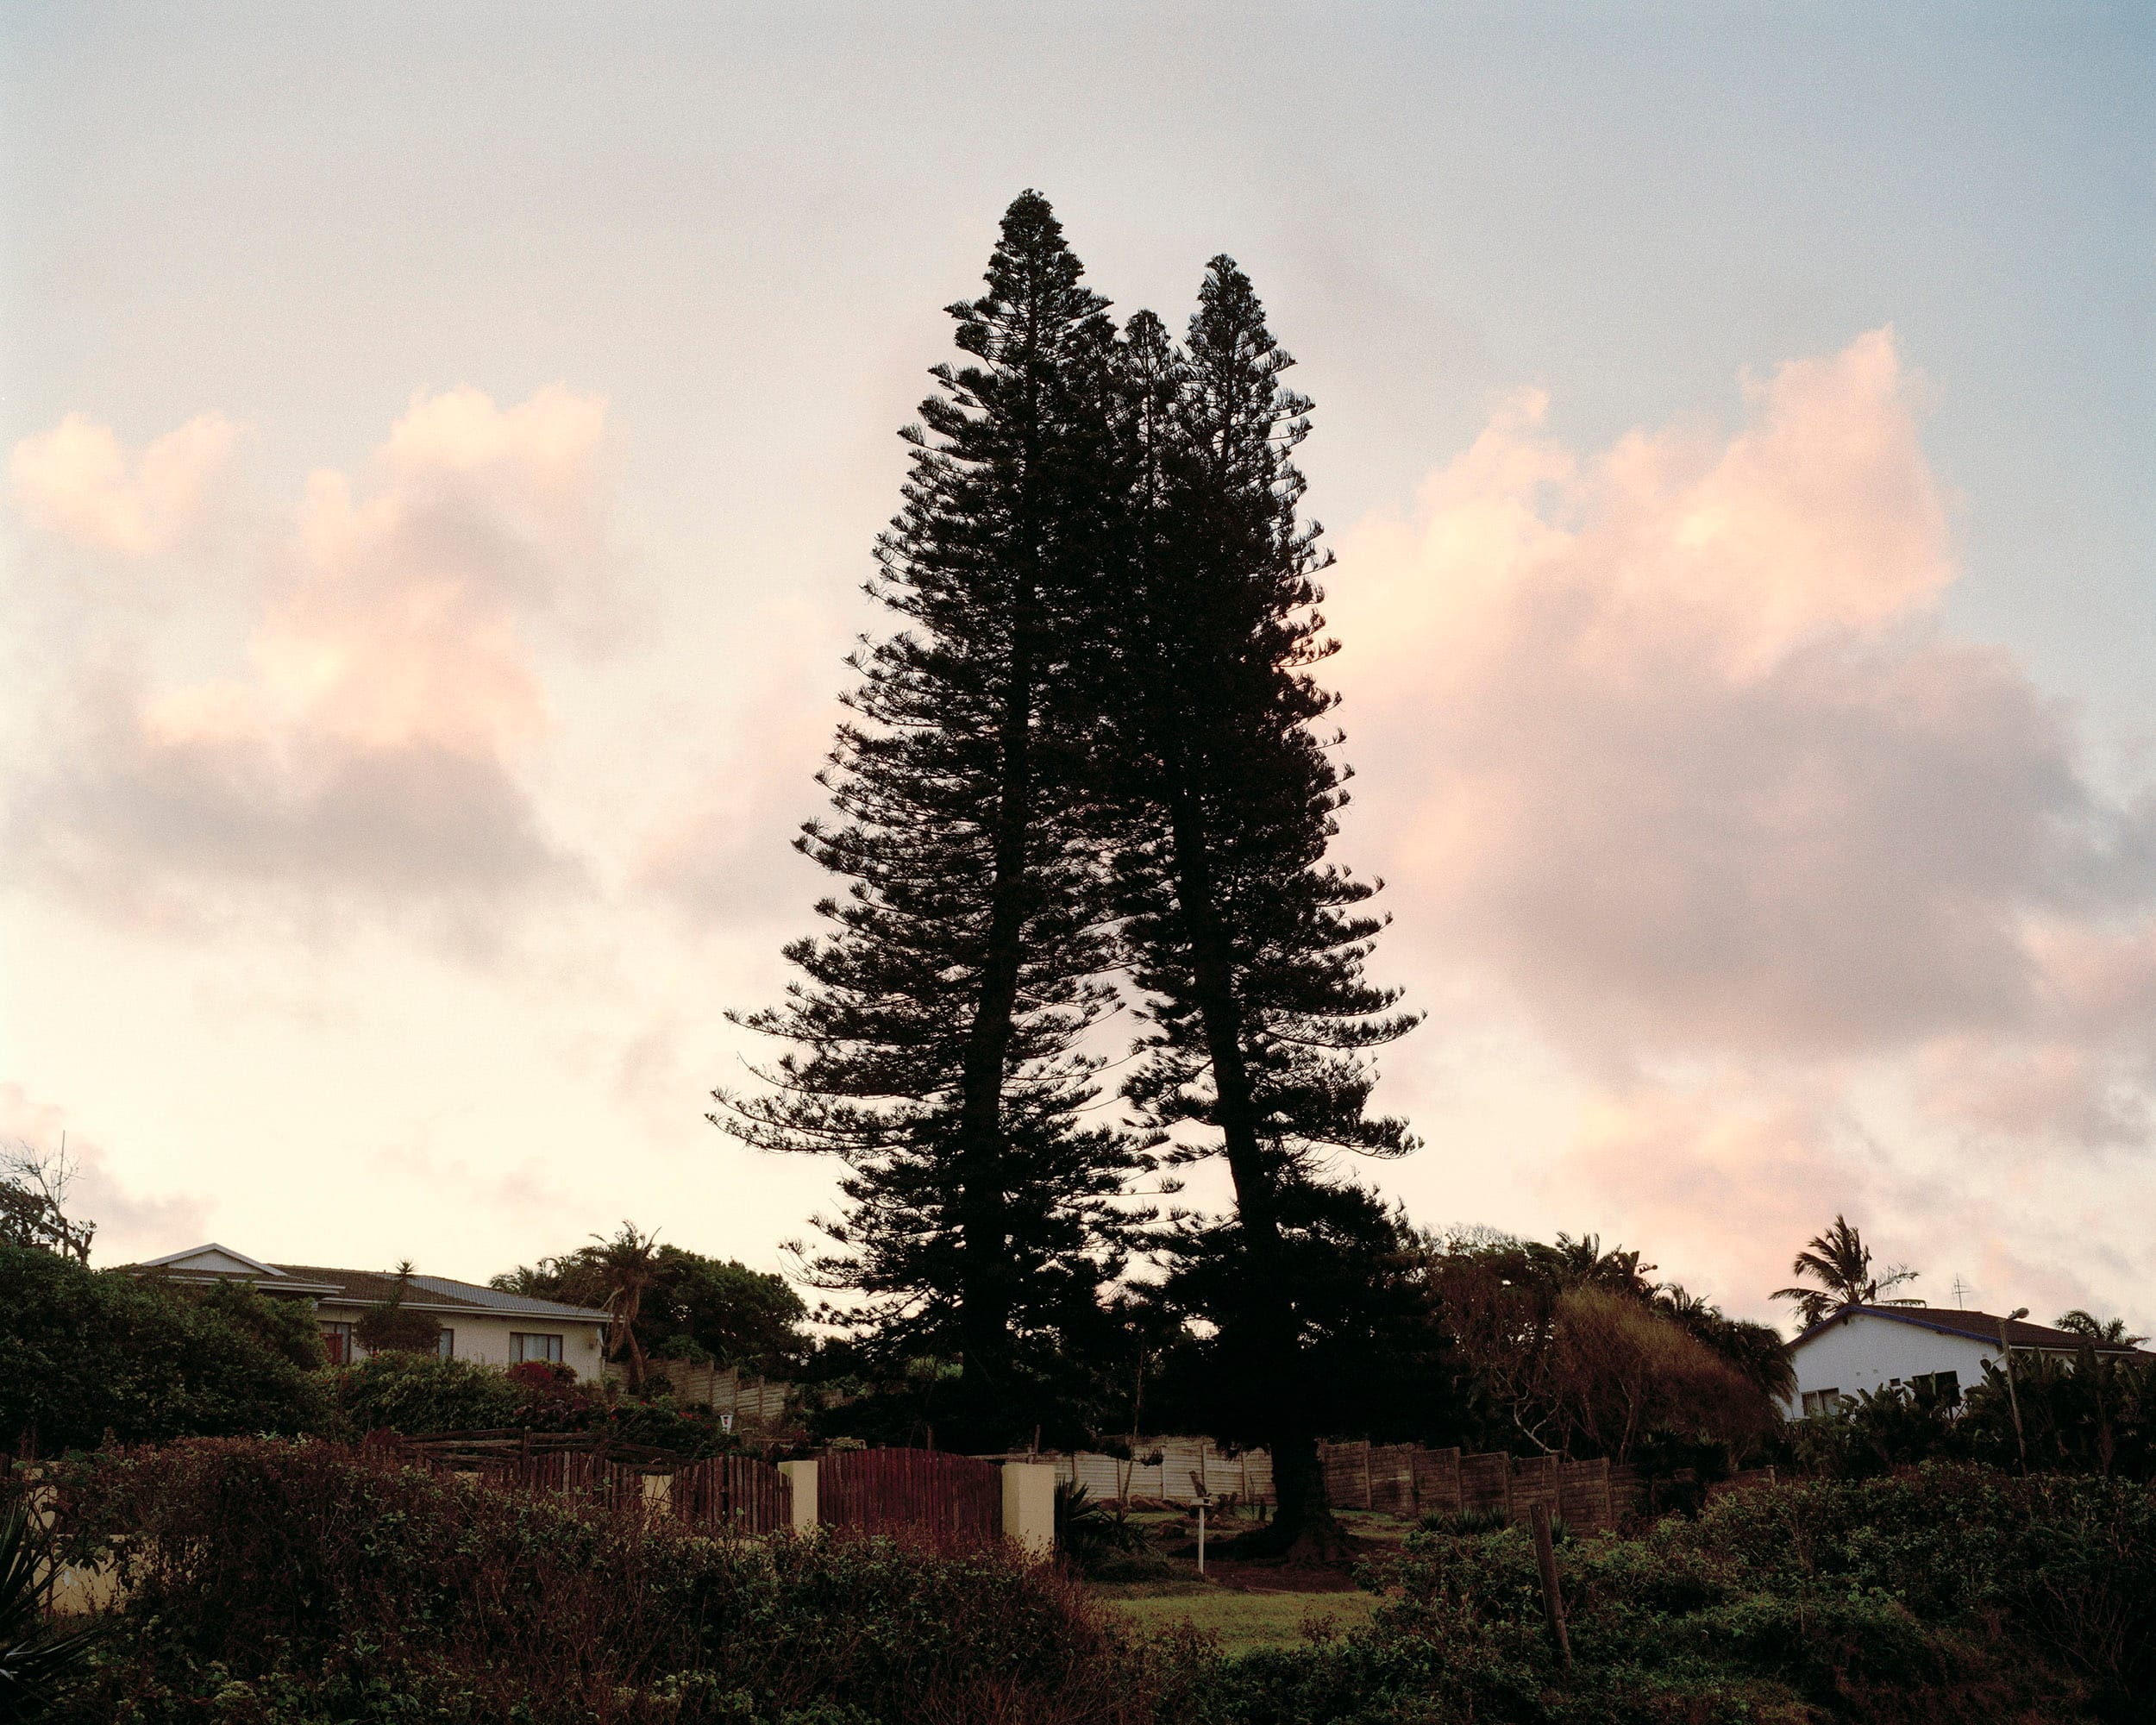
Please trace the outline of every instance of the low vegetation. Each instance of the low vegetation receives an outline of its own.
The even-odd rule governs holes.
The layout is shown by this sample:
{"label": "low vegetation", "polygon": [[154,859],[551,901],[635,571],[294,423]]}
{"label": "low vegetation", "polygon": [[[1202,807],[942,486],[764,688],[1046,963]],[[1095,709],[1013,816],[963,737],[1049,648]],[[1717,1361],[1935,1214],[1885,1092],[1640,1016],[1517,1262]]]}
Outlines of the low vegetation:
{"label": "low vegetation", "polygon": [[1749,1722],[2145,1719],[2156,1684],[2156,1494],[2101,1477],[2019,1477],[1978,1466],[1935,1465],[1888,1478],[1768,1485],[1629,1534],[1561,1541],[1558,1555],[1576,1664],[1564,1669],[1545,1634],[1531,1544],[1521,1530],[1416,1531],[1362,1571],[1369,1604],[1322,1615],[1297,1645],[1244,1650],[1185,1624],[1156,1632],[1056,1567],[865,1539],[718,1540],[637,1517],[493,1491],[332,1445],[218,1440],[73,1460],[60,1470],[66,1555],[117,1560],[129,1583],[122,1607],[59,1718],[158,1725],[214,1719],[268,1725],[412,1720],[849,1725],[917,1721],[1052,1725],[1453,1725],[1453,1722]]}

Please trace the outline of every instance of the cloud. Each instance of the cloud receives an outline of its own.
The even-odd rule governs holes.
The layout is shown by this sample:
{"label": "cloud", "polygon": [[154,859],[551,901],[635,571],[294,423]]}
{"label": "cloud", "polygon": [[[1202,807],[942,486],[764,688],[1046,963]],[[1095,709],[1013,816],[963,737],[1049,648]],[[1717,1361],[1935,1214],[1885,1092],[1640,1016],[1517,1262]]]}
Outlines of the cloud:
{"label": "cloud", "polygon": [[142,558],[170,549],[200,520],[218,480],[228,467],[241,428],[214,411],[198,416],[130,455],[110,428],[71,413],[53,430],[18,442],[11,454],[10,472],[18,505],[26,517],[42,529],[89,549]]}
{"label": "cloud", "polygon": [[578,869],[550,837],[523,771],[552,723],[532,631],[587,595],[610,562],[603,405],[553,388],[506,410],[469,388],[415,397],[359,482],[342,472],[316,472],[291,518],[284,579],[250,633],[245,676],[167,687],[113,673],[85,686],[59,750],[65,766],[17,794],[9,825],[17,854],[52,881],[109,910],[158,919],[358,896],[480,914],[500,896],[573,877]]}
{"label": "cloud", "polygon": [[[1638,430],[1585,459],[1546,433],[1542,397],[1510,401],[1468,452],[1427,482],[1413,520],[1372,524],[1351,541],[1334,612],[1348,645],[1341,669],[1395,906],[1429,955],[1496,980],[1553,1036],[1605,1060],[1702,1053],[1833,1057],[1908,1048],[1937,1036],[2021,1036],[2044,1019],[2056,958],[2043,931],[2079,927],[2084,941],[2133,940],[2156,888],[2147,812],[2111,804],[2090,784],[2070,719],[2004,652],[1952,637],[1937,612],[1955,571],[1939,488],[1925,462],[1890,333],[1877,331],[1830,359],[1791,363],[1747,390],[1751,422],[1732,437]],[[2103,918],[2126,918],[2126,934],[2098,934]]]}
{"label": "cloud", "polygon": [[[2029,1303],[2046,1315],[2077,1306],[2112,1310],[2134,1280],[2141,1241],[2122,1251],[2103,1246],[2090,1217],[2053,1213],[2013,1178],[2002,1185],[1977,1177],[1965,1164],[1926,1169],[1866,1129],[1837,1074],[1780,1081],[1730,1067],[1683,1082],[1641,1082],[1595,1096],[1581,1110],[1576,1142],[1553,1165],[1552,1187],[1629,1244],[1651,1243],[1663,1271],[1739,1313],[1787,1323],[1788,1306],[1767,1299],[1770,1289],[1789,1284],[1795,1253],[1839,1214],[1858,1225],[1881,1270],[1906,1263],[1921,1273],[1903,1291],[1934,1304],[1952,1303],[1958,1278],[1971,1287],[1970,1305]],[[2144,1201],[2129,1176],[2111,1187],[2130,1206]]]}
{"label": "cloud", "polygon": [[[1444,998],[1501,996],[1578,1088],[1576,1116],[1557,1123],[1545,1195],[1576,1227],[1601,1220],[1737,1307],[1759,1313],[1800,1244],[1844,1211],[1887,1257],[1922,1263],[1935,1301],[1959,1271],[2000,1297],[2060,1307],[2103,1298],[2084,1276],[2131,1279],[2152,1268],[2144,1233],[2156,1052],[2156,822],[2147,799],[2120,800],[2094,781],[2071,718],[2007,652],[1957,637],[1941,607],[1958,573],[1941,489],[1927,465],[1890,331],[1745,385],[1745,422],[1733,433],[1637,430],[1589,455],[1550,433],[1548,400],[1529,392],[1504,403],[1470,448],[1426,481],[1412,517],[1365,524],[1344,549],[1332,611],[1359,783],[1358,834],[1390,878],[1397,938]],[[2052,1170],[2066,1153],[2114,1199],[2080,1214]]]}
{"label": "cloud", "polygon": [[92,1256],[102,1264],[122,1263],[178,1249],[207,1239],[208,1204],[200,1198],[180,1195],[143,1197],[134,1193],[120,1177],[107,1151],[81,1132],[69,1130],[64,1109],[34,1099],[19,1082],[0,1082],[0,1144],[52,1157],[64,1149],[75,1174],[65,1203],[72,1219],[97,1224]]}

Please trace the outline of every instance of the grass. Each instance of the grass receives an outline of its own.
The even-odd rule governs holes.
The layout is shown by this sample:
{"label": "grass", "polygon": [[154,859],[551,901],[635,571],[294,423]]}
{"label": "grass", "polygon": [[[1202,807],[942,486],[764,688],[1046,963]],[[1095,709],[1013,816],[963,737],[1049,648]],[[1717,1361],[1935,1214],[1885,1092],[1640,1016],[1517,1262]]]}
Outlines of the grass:
{"label": "grass", "polygon": [[[1354,1588],[1345,1565],[1331,1572],[1235,1562],[1229,1540],[1255,1524],[1241,1517],[1214,1524],[1211,1531],[1223,1544],[1212,1546],[1207,1576],[1200,1579],[1194,1566],[1194,1522],[1180,1512],[1144,1511],[1128,1518],[1150,1551],[1172,1571],[1155,1579],[1096,1584],[1094,1592],[1114,1610],[1142,1629],[1158,1630],[1185,1623],[1219,1634],[1224,1650],[1232,1654],[1262,1647],[1299,1645],[1309,1636],[1340,1634],[1365,1622],[1378,1600]],[[1363,1513],[1343,1513],[1338,1519],[1363,1550],[1372,1555],[1395,1546],[1413,1524]]]}
{"label": "grass", "polygon": [[1225,1652],[1238,1653],[1260,1647],[1299,1644],[1313,1630],[1321,1634],[1341,1633],[1363,1622],[1378,1602],[1372,1595],[1350,1592],[1251,1592],[1207,1582],[1177,1580],[1098,1590],[1112,1609],[1146,1630],[1163,1629],[1181,1622],[1219,1635]]}

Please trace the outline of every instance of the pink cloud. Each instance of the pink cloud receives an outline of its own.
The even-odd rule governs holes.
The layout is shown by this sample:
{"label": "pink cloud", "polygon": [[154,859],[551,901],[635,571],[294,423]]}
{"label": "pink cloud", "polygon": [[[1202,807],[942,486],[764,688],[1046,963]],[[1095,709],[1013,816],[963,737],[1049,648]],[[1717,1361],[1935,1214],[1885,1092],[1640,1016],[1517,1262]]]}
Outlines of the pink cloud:
{"label": "pink cloud", "polygon": [[[1969,1274],[1981,1295],[2049,1310],[2123,1295],[2153,1264],[2142,1226],[2156,1059],[2156,819],[2096,787],[2071,718],[2006,652],[1955,637],[1940,605],[1958,574],[1946,520],[1889,331],[1746,386],[1745,423],[1731,435],[1638,430],[1589,455],[1551,435],[1543,397],[1507,402],[1469,450],[1429,479],[1411,518],[1367,524],[1344,549],[1335,605],[1363,834],[1391,882],[1396,940],[1429,971],[1425,994],[1497,991],[1580,1081],[1586,1099],[1561,1146],[1546,1195],[1575,1226],[1601,1225],[1738,1308],[1761,1313],[1797,1248],[1840,1211],[1862,1226],[1882,1256],[1920,1263],[1934,1301]],[[2053,1171],[2065,1151],[2114,1198],[2081,1215]]]}
{"label": "pink cloud", "polygon": [[1937,1035],[2017,1032],[2035,1019],[2047,984],[2038,929],[2100,901],[2106,913],[2145,912],[2156,872],[2134,863],[2148,824],[2090,788],[2070,722],[2006,654],[1948,637],[1935,608],[1955,573],[1939,489],[1925,462],[1890,335],[1875,331],[1833,359],[1790,364],[1748,390],[1749,423],[1731,438],[1636,430],[1599,457],[1581,457],[1541,429],[1547,404],[1530,396],[1507,405],[1468,452],[1427,483],[1413,518],[1365,526],[1345,549],[1335,609],[1364,795],[1406,936],[1442,966],[1472,969],[1501,983],[1551,1034],[1598,1057],[1735,1053],[1835,1057],[1909,1046]]}
{"label": "pink cloud", "polygon": [[241,429],[218,413],[202,414],[131,454],[111,430],[78,413],[68,415],[54,430],[22,440],[11,452],[10,472],[17,501],[25,517],[41,528],[90,549],[142,557],[169,549],[199,520],[231,457]]}
{"label": "pink cloud", "polygon": [[527,789],[523,770],[552,724],[530,636],[596,580],[609,564],[610,501],[604,479],[605,412],[600,403],[553,388],[505,410],[475,390],[416,397],[361,478],[318,471],[291,517],[285,575],[248,639],[248,675],[220,681],[158,687],[114,679],[85,688],[61,771],[17,796],[11,825],[24,850],[53,879],[109,907],[158,919],[357,891],[411,904],[452,899],[474,909],[498,894],[573,875]]}
{"label": "pink cloud", "polygon": [[[2103,1222],[2034,1202],[2025,1178],[1989,1183],[1964,1164],[1929,1169],[1865,1129],[1837,1075],[1825,1072],[1794,1079],[1729,1068],[1686,1082],[1645,1081],[1595,1096],[1582,1111],[1576,1141],[1551,1169],[1551,1191],[1601,1221],[1606,1241],[1648,1245],[1662,1272],[1739,1314],[1789,1323],[1789,1307],[1767,1296],[1791,1281],[1795,1254],[1840,1214],[1859,1226],[1880,1270],[1905,1264],[1920,1274],[1901,1291],[1940,1306],[1954,1303],[1954,1282],[1965,1281],[1971,1307],[2028,1305],[2046,1319],[2074,1306],[2112,1311],[2135,1295],[2137,1249],[2121,1251],[2101,1244]],[[2126,1180],[2112,1189],[2130,1207],[2142,1182]]]}

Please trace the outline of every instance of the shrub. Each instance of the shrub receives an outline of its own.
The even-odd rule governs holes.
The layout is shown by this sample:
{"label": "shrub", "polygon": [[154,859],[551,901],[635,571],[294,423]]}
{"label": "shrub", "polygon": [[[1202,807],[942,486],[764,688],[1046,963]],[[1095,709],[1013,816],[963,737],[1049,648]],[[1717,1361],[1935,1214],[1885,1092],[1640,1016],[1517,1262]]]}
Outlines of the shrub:
{"label": "shrub", "polygon": [[95,1446],[110,1431],[123,1441],[140,1442],[193,1433],[297,1433],[319,1427],[328,1417],[318,1335],[305,1309],[236,1285],[203,1290],[91,1270],[48,1251],[0,1245],[0,1446],[25,1444],[47,1452]]}
{"label": "shrub", "polygon": [[457,1483],[371,1452],[321,1444],[211,1440],[95,1458],[68,1472],[60,1497],[72,1556],[118,1550],[131,1586],[83,1716],[152,1725],[213,1717],[281,1725],[321,1721],[736,1722],[743,1725],[862,1725],[907,1718],[1112,1724],[1143,1720],[1145,1657],[1116,1658],[1119,1644],[1071,1582],[1006,1552],[944,1554],[876,1539],[730,1540],[695,1534],[667,1521]]}
{"label": "shrub", "polygon": [[334,1374],[337,1407],[343,1428],[356,1436],[383,1429],[413,1435],[448,1431],[505,1427],[514,1423],[524,1400],[522,1389],[498,1370],[469,1360],[407,1352],[385,1352],[341,1369]]}
{"label": "shrub", "polygon": [[218,1440],[84,1458],[58,1471],[67,1555],[85,1561],[130,1533],[122,1559],[134,1580],[80,1717],[150,1725],[214,1720],[268,1725],[403,1721],[782,1725],[1456,1725],[1505,1721],[1552,1725],[1822,1725],[1825,1721],[2147,1721],[2156,1686],[2156,1494],[2098,1477],[2022,1478],[1975,1465],[1934,1465],[1894,1478],[1783,1484],[1715,1498],[1696,1521],[1671,1516],[1640,1534],[1569,1540],[1558,1558],[1576,1664],[1562,1669],[1545,1634],[1532,1541],[1524,1529],[1411,1534],[1403,1556],[1367,1578],[1387,1595],[1367,1625],[1344,1634],[1231,1658],[1206,1637],[1120,1634],[1058,1571],[997,1552],[956,1554],[855,1538],[727,1541],[564,1500],[513,1496],[331,1445]]}

